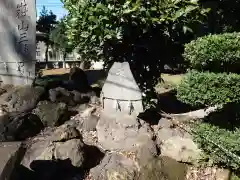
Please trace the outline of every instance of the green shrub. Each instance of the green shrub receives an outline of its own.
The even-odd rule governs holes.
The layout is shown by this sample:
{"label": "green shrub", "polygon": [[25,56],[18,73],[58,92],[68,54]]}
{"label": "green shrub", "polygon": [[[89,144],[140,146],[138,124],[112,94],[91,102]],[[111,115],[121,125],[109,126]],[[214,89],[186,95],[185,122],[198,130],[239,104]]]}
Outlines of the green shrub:
{"label": "green shrub", "polygon": [[236,175],[237,174],[232,174],[231,179],[229,180],[240,180],[240,176]]}
{"label": "green shrub", "polygon": [[[198,123],[193,126],[193,128],[196,133],[194,136],[194,141],[198,144],[200,148],[204,150],[205,154],[212,164],[218,165],[226,167],[229,167],[234,170],[238,170],[240,168],[240,141],[239,143],[240,135],[240,128],[236,128],[235,131],[232,131],[220,128],[217,126],[212,125],[208,123]],[[227,150],[229,151],[225,152],[221,149],[209,141],[209,140],[213,141],[215,143],[219,146]],[[233,153],[239,157],[239,158],[237,158],[231,153]]]}
{"label": "green shrub", "polygon": [[233,72],[235,73],[240,72],[240,33],[226,33],[224,34],[214,35],[210,35],[198,38],[198,39],[191,42],[185,45],[185,50],[183,56],[190,69],[194,69],[202,71],[206,71],[206,70],[214,72]]}
{"label": "green shrub", "polygon": [[240,102],[240,75],[235,74],[219,73],[204,72],[190,71],[185,75],[180,83],[177,88],[177,98],[184,103],[188,104],[194,107],[203,107],[220,104],[232,103],[232,102],[236,103]]}

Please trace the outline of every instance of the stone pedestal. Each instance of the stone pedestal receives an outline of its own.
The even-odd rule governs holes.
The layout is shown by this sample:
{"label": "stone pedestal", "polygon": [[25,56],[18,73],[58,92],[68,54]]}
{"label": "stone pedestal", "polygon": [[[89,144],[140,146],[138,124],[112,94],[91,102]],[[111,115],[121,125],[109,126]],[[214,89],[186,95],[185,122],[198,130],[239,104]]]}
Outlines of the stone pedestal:
{"label": "stone pedestal", "polygon": [[109,71],[107,78],[104,85],[102,89],[102,100],[104,111],[110,113],[118,113],[129,114],[129,115],[133,114],[137,115],[141,112],[143,112],[142,95],[142,94],[134,78],[129,66],[128,62],[118,63],[120,62],[115,62]]}
{"label": "stone pedestal", "polygon": [[0,3],[0,67],[0,73],[1,79],[4,84],[10,84],[19,85],[32,84],[35,74],[36,50],[36,4],[35,0],[1,0]]}

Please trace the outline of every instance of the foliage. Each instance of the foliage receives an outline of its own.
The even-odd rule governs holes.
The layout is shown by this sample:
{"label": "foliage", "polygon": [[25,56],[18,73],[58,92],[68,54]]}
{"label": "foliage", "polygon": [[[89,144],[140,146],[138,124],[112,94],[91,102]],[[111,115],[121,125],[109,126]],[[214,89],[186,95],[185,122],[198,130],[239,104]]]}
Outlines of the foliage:
{"label": "foliage", "polygon": [[240,175],[232,174],[231,179],[229,180],[240,180]]}
{"label": "foliage", "polygon": [[198,39],[191,42],[185,45],[185,50],[183,55],[190,68],[202,71],[203,70],[207,70],[215,72],[231,72],[240,73],[240,33],[223,33],[225,34],[214,35],[210,35],[198,38]]}
{"label": "foliage", "polygon": [[[138,35],[144,35],[155,26],[159,26],[159,33],[164,33],[169,35],[170,30],[177,28],[178,25],[185,31],[192,31],[188,26],[188,24],[198,20],[198,16],[205,13],[205,10],[200,9],[197,1],[181,0],[174,1],[170,0],[158,1],[146,1],[138,0],[134,1],[130,0],[116,1],[111,0],[97,1],[83,0],[79,2],[72,0],[63,0],[65,8],[70,12],[67,21],[68,31],[70,42],[75,42],[80,45],[84,45],[79,47],[81,53],[92,58],[97,58],[104,53],[102,49],[106,48],[108,49],[112,47],[105,47],[115,44],[122,43],[130,45],[135,41]],[[131,42],[125,42],[128,37]]]}
{"label": "foliage", "polygon": [[240,75],[235,74],[219,73],[204,72],[190,71],[185,75],[180,83],[177,88],[177,98],[184,103],[188,104],[194,107],[201,107],[215,105],[220,104],[224,104],[232,102],[240,102]]}
{"label": "foliage", "polygon": [[54,43],[54,47],[55,46],[64,53],[64,60],[66,57],[67,53],[71,53],[73,51],[74,47],[73,45],[68,43],[68,41],[66,33],[67,29],[64,22],[64,18],[60,20],[56,26],[50,33],[50,40]]}
{"label": "foliage", "polygon": [[[240,145],[239,141],[240,137],[240,128],[237,128],[233,131],[227,130],[210,124],[205,122],[206,123],[198,123],[193,126],[193,128],[196,134],[194,136],[194,140],[199,144],[200,148],[204,150],[205,154],[209,160],[213,164],[215,164],[226,167],[229,167],[234,170],[238,170],[240,167],[240,159],[239,159],[232,155],[232,153],[233,153],[240,158]],[[212,141],[222,148],[226,149],[228,151],[226,152],[225,152],[221,149],[209,141],[210,140]]]}
{"label": "foliage", "polygon": [[108,64],[117,61],[127,61],[129,62],[136,80],[140,83],[142,90],[146,93],[153,91],[153,87],[157,82],[161,69],[170,53],[169,47],[173,45],[176,38],[182,36],[183,32],[188,33],[195,23],[199,23],[206,11],[199,6],[197,0],[165,0],[161,1],[155,0],[123,0],[119,1],[111,0],[83,0],[79,1],[73,0],[62,0],[64,6],[68,11],[68,15],[66,21],[67,30],[69,41],[78,47],[80,53],[84,60],[103,60]]}
{"label": "foliage", "polygon": [[56,15],[51,11],[48,12],[48,11],[44,5],[43,8],[41,12],[40,11],[40,16],[38,20],[37,21],[37,25],[36,29],[41,32],[46,33],[48,36],[50,32],[54,27],[57,22],[56,17]]}
{"label": "foliage", "polygon": [[[36,28],[38,32],[39,31],[45,34],[44,40],[46,44],[46,48],[45,55],[46,62],[48,62],[48,49],[50,44],[50,33],[54,28],[57,22],[56,19],[56,15],[51,11],[47,12],[49,11],[47,10],[44,5],[43,8],[41,12],[40,11],[40,16],[36,24],[37,24]],[[47,63],[46,66],[47,68]]]}
{"label": "foliage", "polygon": [[207,29],[208,27],[208,32],[215,33],[229,32],[240,31],[240,22],[238,17],[240,16],[240,0],[234,0],[236,1],[230,0],[220,0],[216,1],[206,0],[201,0],[202,3],[204,7],[206,7],[211,8],[211,12],[209,13],[208,20]]}

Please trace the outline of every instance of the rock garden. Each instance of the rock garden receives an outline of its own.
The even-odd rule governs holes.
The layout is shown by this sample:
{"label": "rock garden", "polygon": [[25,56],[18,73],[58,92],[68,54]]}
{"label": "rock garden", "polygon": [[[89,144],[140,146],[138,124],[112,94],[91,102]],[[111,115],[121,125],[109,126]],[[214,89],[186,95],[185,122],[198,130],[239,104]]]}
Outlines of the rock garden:
{"label": "rock garden", "polygon": [[2,85],[0,98],[1,104],[1,141],[22,141],[22,145],[25,152],[21,164],[17,169],[16,179],[40,179],[48,180],[52,179],[75,180],[183,180],[207,179],[212,180],[227,180],[230,176],[230,170],[213,166],[199,166],[199,162],[203,159],[203,151],[194,140],[187,123],[193,119],[191,115],[179,114],[168,114],[152,109],[143,110],[141,93],[131,73],[128,63],[115,63],[109,71],[100,95],[98,88],[89,85],[87,75],[80,68],[72,68],[66,79],[37,79],[32,86],[25,86],[17,87]]}

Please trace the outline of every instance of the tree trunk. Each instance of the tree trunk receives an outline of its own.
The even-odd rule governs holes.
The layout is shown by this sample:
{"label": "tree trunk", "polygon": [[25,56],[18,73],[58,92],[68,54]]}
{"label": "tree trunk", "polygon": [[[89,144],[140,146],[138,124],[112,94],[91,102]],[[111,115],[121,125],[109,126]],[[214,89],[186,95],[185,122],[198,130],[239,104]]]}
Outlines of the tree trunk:
{"label": "tree trunk", "polygon": [[49,43],[47,41],[46,45],[45,58],[46,64],[45,69],[48,69],[48,55]]}
{"label": "tree trunk", "polygon": [[63,61],[63,67],[65,70],[66,66],[66,58],[67,54],[68,53],[64,52]]}

